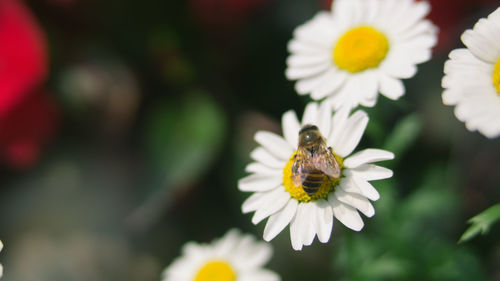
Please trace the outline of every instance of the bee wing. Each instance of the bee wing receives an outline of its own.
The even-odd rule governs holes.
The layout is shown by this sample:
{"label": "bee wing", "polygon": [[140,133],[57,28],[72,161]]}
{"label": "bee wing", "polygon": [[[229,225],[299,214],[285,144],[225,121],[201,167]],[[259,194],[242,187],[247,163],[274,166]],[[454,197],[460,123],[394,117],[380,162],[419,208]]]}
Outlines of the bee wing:
{"label": "bee wing", "polygon": [[337,178],[340,176],[340,168],[339,164],[331,150],[324,145],[320,145],[318,152],[313,155],[313,161],[315,168],[319,170],[330,177]]}
{"label": "bee wing", "polygon": [[313,166],[314,168],[314,165],[312,157],[308,156],[308,154],[304,149],[300,148],[299,148],[296,153],[294,157],[295,158],[293,163],[291,167],[292,177],[293,184],[296,186],[300,186],[305,180],[307,176],[307,175],[306,171],[310,171]]}

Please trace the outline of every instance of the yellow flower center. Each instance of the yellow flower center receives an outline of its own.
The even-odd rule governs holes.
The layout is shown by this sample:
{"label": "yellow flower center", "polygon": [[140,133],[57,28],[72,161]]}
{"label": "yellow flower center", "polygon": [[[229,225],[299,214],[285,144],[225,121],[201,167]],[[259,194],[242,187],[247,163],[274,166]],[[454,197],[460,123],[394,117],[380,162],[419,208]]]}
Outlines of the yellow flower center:
{"label": "yellow flower center", "polygon": [[351,29],[341,36],[333,50],[333,60],[338,68],[354,73],[362,71],[371,68],[377,67],[386,56],[389,49],[389,42],[387,38],[384,34],[372,27],[366,26],[360,26]]}
{"label": "yellow flower center", "polygon": [[227,262],[218,260],[214,260],[207,263],[203,265],[196,275],[193,281],[236,281],[236,274],[231,266]]}
{"label": "yellow flower center", "polygon": [[493,76],[492,75],[493,84],[496,90],[498,95],[500,96],[500,57],[499,57],[494,67]]}
{"label": "yellow flower center", "polygon": [[[301,185],[298,186],[294,185],[292,177],[293,177],[292,173],[291,168],[294,162],[294,157],[297,152],[294,152],[287,163],[283,170],[283,184],[287,192],[294,198],[300,202],[308,202],[312,200],[318,200],[316,199],[326,198],[329,193],[334,190],[335,186],[339,184],[340,178],[333,178],[323,175],[323,181],[317,192],[311,196],[306,193]],[[341,169],[343,168],[343,159],[334,153],[335,158],[339,164]]]}

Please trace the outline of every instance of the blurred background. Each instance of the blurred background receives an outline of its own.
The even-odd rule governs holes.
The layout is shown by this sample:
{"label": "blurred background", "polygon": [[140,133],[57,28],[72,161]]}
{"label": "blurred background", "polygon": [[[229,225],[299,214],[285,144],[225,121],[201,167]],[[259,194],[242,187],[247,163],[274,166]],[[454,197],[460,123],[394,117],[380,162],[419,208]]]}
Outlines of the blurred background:
{"label": "blurred background", "polygon": [[[162,1],[0,0],[0,238],[5,244],[0,260],[5,269],[3,280],[77,281],[102,280],[159,281],[161,270],[177,257],[183,244],[188,241],[208,242],[235,227],[261,238],[265,223],[253,226],[248,215],[241,214],[241,203],[250,195],[237,191],[237,180],[245,175],[244,168],[249,161],[249,152],[256,147],[252,134],[261,129],[280,132],[280,119],[285,110],[294,109],[300,116],[309,97],[299,97],[284,76],[287,43],[296,27],[330,5],[328,0],[210,0]],[[281,275],[283,280],[500,280],[500,228],[497,224],[489,233],[462,244],[456,243],[467,227],[466,220],[500,200],[500,139],[489,140],[477,133],[471,133],[454,117],[452,108],[442,105],[440,83],[444,61],[451,50],[461,46],[459,35],[499,6],[497,0],[432,0],[431,18],[440,28],[439,43],[434,50],[434,60],[420,66],[418,74],[405,82],[407,94],[396,103],[381,97],[376,107],[367,109],[371,119],[359,148],[376,147],[394,151],[396,159],[383,164],[394,170],[394,178],[374,183],[382,195],[374,205],[377,213],[358,234],[336,222],[330,244],[315,243],[301,252],[291,250],[288,228],[271,242],[276,252],[268,267]]]}

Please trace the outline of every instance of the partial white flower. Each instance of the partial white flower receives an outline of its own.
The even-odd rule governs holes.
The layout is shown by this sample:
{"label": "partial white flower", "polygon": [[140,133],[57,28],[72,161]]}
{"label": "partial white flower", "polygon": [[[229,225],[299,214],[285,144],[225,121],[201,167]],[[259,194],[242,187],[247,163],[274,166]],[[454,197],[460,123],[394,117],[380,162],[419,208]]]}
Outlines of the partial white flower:
{"label": "partial white flower", "polygon": [[[257,224],[268,217],[263,236],[267,242],[277,236],[289,223],[292,248],[300,251],[304,245],[311,245],[316,235],[321,243],[329,242],[334,217],[350,229],[360,231],[364,225],[358,211],[371,218],[375,212],[370,200],[379,200],[379,193],[368,181],[388,178],[392,176],[391,170],[372,164],[374,162],[393,159],[393,153],[378,149],[366,149],[352,154],[364,133],[368,120],[367,114],[361,109],[349,116],[349,108],[344,107],[333,115],[331,108],[327,103],[309,103],[306,107],[301,123],[293,110],[284,114],[282,120],[283,137],[270,132],[262,131],[256,133],[255,140],[261,145],[252,152],[250,156],[255,162],[249,164],[245,170],[252,174],[239,181],[238,186],[241,191],[254,192],[242,205],[243,213],[255,212],[252,219],[253,224]],[[331,148],[342,168],[340,179],[335,179],[326,177],[318,192],[311,197],[306,194],[301,186],[295,186],[291,179],[291,166],[294,160],[292,158],[297,148],[299,129],[306,124],[316,125],[326,140],[327,146]]]}
{"label": "partial white flower", "polygon": [[[3,267],[0,263],[0,279],[3,275]],[[0,240],[0,252],[3,248],[3,244]]]}
{"label": "partial white flower", "polygon": [[243,235],[237,230],[233,229],[228,232],[223,237],[208,244],[201,244],[193,242],[189,242],[185,244],[182,251],[183,255],[177,259],[165,269],[162,275],[162,281],[211,281],[215,280],[222,281],[279,281],[280,277],[275,273],[269,270],[262,268],[272,256],[272,249],[270,245],[263,242],[255,241],[254,237],[250,235]]}
{"label": "partial white flower", "polygon": [[453,50],[449,55],[449,60],[445,63],[444,70],[445,75],[442,81],[442,85],[445,89],[442,95],[443,104],[456,106],[454,111],[455,115],[460,121],[465,122],[466,128],[470,131],[478,131],[490,139],[500,135],[500,7],[486,18],[480,19],[474,26],[472,30],[467,30],[463,33],[461,38],[467,48]]}
{"label": "partial white flower", "polygon": [[291,53],[287,60],[286,78],[297,81],[295,87],[297,92],[302,95],[309,94],[315,100],[327,99],[336,110],[345,105],[353,108],[360,104],[367,107],[373,107],[376,103],[379,93],[395,101],[406,92],[401,79],[412,78],[417,72],[416,65],[428,61],[431,57],[431,49],[437,42],[437,28],[428,20],[423,19],[430,12],[430,5],[425,1],[401,0],[334,0],[330,12],[323,11],[294,31],[294,38],[288,43],[288,48]]}

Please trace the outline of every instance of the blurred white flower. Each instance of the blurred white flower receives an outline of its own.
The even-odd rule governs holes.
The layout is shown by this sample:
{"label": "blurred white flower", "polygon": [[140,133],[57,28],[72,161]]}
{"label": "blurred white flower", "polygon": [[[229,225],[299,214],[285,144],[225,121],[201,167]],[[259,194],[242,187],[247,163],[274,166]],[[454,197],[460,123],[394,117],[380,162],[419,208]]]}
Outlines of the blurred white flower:
{"label": "blurred white flower", "polygon": [[[392,176],[391,170],[372,164],[374,162],[393,159],[393,153],[377,149],[366,149],[351,155],[361,138],[368,122],[368,116],[362,109],[349,116],[349,108],[344,107],[333,115],[331,108],[327,103],[308,103],[300,124],[294,111],[289,111],[284,114],[282,120],[283,137],[270,132],[261,131],[256,133],[255,139],[261,146],[255,149],[250,156],[255,162],[249,164],[245,169],[252,174],[238,181],[240,191],[255,192],[242,205],[243,214],[255,211],[252,222],[256,224],[268,217],[263,236],[267,242],[277,236],[289,223],[292,248],[300,251],[304,245],[311,245],[316,235],[321,243],[328,242],[331,234],[334,216],[347,227],[358,232],[365,226],[358,210],[368,217],[374,216],[375,211],[369,200],[378,200],[380,194],[368,181],[388,178]],[[311,197],[299,186],[293,185],[291,168],[295,152],[298,146],[298,136],[300,127],[306,124],[316,125],[326,140],[327,146],[331,148],[341,167],[341,176],[337,179],[325,177],[319,191]]]}
{"label": "blurred white flower", "polygon": [[287,60],[286,78],[297,81],[295,88],[300,95],[310,94],[314,100],[327,99],[336,110],[345,105],[353,108],[360,104],[369,108],[376,104],[379,92],[390,99],[396,100],[406,92],[401,79],[412,78],[417,72],[416,65],[431,59],[431,49],[437,42],[437,28],[428,20],[423,19],[430,12],[430,5],[425,1],[401,0],[334,0],[330,12],[322,11],[309,21],[294,30],[294,38],[288,43],[288,48],[291,53]]}
{"label": "blurred white flower", "polygon": [[[3,275],[3,267],[0,263],[0,279]],[[0,240],[0,252],[3,248],[3,244]]]}
{"label": "blurred white flower", "polygon": [[232,229],[225,236],[209,244],[200,244],[193,242],[189,242],[183,246],[183,255],[175,260],[172,264],[165,269],[162,276],[162,281],[253,281],[257,280],[262,281],[279,281],[280,277],[275,273],[262,267],[268,262],[272,255],[272,249],[270,245],[263,242],[258,242],[250,235],[243,235],[238,230]]}
{"label": "blurred white flower", "polygon": [[467,47],[454,50],[449,54],[449,60],[445,63],[444,70],[445,75],[442,81],[442,85],[445,89],[442,95],[443,104],[456,106],[454,112],[456,117],[465,124],[469,131],[477,130],[488,138],[493,138],[500,135],[500,7],[486,18],[480,19],[474,26],[472,30],[466,30],[462,35],[461,39]]}

